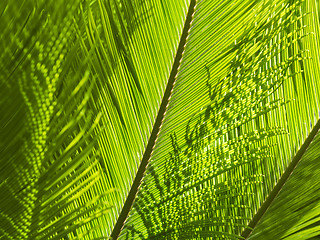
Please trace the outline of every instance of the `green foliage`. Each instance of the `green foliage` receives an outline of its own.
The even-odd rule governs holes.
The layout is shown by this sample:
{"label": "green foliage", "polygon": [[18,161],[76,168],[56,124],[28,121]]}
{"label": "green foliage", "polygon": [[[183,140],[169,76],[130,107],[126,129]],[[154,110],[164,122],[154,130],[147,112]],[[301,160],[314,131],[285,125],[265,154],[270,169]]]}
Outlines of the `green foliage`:
{"label": "green foliage", "polygon": [[0,2],[0,165],[0,239],[107,239],[111,236],[121,239],[314,239],[320,236],[319,193],[319,167],[320,69],[320,20],[318,0],[211,1],[181,0],[172,1],[154,0],[92,0],[54,1],[34,0],[14,1],[5,0]]}

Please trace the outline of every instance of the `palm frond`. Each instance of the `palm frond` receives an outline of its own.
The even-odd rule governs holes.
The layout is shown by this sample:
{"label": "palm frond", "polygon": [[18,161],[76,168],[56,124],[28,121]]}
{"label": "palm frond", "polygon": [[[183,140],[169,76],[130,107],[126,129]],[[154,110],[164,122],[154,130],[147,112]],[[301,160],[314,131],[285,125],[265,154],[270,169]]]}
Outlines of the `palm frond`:
{"label": "palm frond", "polygon": [[294,2],[244,2],[221,3],[201,1],[197,3],[184,53],[165,117],[145,176],[132,209],[121,236],[124,239],[201,239],[220,238],[237,239],[258,210],[286,169],[291,159],[302,144],[319,118],[319,81],[315,75],[320,64],[316,61],[318,54],[316,48],[307,48],[307,45],[318,44],[317,39],[311,34],[314,30],[307,23],[313,20],[312,14],[303,12],[306,3]]}
{"label": "palm frond", "polygon": [[318,175],[319,167],[319,134],[318,134],[300,161],[296,168],[279,193],[248,239],[270,239],[274,238],[289,239],[307,239],[320,236],[318,224],[319,220],[319,179]]}
{"label": "palm frond", "polygon": [[1,96],[0,105],[0,235],[5,239],[133,239],[307,239],[319,236],[318,163],[320,100],[319,4],[318,0],[256,0],[216,1],[194,0],[164,1],[159,0],[137,1],[112,0],[36,1],[26,0],[21,2],[3,0],[0,4],[0,92]]}
{"label": "palm frond", "polygon": [[[68,4],[63,12],[55,9],[64,9],[63,1],[47,3],[40,0],[36,5],[31,1],[26,1],[20,6],[12,2],[6,4],[2,18],[4,22],[3,27],[10,33],[11,47],[7,47],[1,56],[3,73],[1,77],[4,88],[2,93],[5,97],[1,103],[7,114],[1,121],[2,132],[1,153],[1,185],[3,196],[1,203],[1,235],[7,239],[59,239],[80,234],[95,225],[93,221],[101,221],[102,213],[108,212],[112,204],[106,200],[112,189],[103,189],[101,178],[101,168],[99,164],[100,152],[97,148],[97,137],[93,134],[102,115],[89,109],[90,101],[95,78],[88,73],[85,59],[79,60],[79,56],[76,52],[79,45],[73,19],[77,19],[76,12],[80,3]],[[95,233],[87,233],[86,239],[107,235],[105,231],[100,229]],[[8,14],[15,11],[21,14]]]}

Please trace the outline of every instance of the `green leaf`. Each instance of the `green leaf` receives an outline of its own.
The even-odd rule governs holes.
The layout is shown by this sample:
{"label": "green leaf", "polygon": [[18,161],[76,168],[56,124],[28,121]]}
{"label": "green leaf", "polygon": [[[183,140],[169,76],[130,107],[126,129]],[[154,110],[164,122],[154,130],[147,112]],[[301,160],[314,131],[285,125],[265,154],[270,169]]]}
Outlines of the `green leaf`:
{"label": "green leaf", "polygon": [[273,202],[252,233],[249,239],[270,239],[274,238],[289,239],[306,239],[319,236],[319,229],[318,225],[319,219],[319,167],[319,159],[320,155],[319,146],[320,135],[318,134],[303,156],[296,168]]}
{"label": "green leaf", "polygon": [[0,1],[0,129],[0,238],[7,239],[251,239],[314,239],[319,237],[318,154],[320,119],[320,22],[318,0],[250,0],[222,1],[179,0],[174,1],[152,0],[132,0],[12,1]]}

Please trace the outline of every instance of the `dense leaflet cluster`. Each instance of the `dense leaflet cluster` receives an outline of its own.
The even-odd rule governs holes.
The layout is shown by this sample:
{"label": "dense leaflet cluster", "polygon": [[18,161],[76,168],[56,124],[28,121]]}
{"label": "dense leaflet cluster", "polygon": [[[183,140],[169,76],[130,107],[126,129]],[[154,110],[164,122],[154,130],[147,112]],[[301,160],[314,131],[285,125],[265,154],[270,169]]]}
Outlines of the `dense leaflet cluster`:
{"label": "dense leaflet cluster", "polygon": [[[290,80],[294,83],[296,74],[303,74],[303,68],[298,71],[294,68],[295,64],[301,60],[303,53],[292,50],[292,42],[300,40],[300,34],[292,36],[290,29],[292,24],[300,18],[292,20],[291,15],[296,11],[294,6],[274,7],[269,15],[262,11],[257,17],[257,22],[248,25],[241,38],[228,48],[223,50],[220,59],[214,59],[204,65],[205,79],[208,93],[208,104],[196,114],[185,124],[183,138],[173,131],[170,135],[171,150],[167,158],[160,166],[165,168],[164,174],[158,174],[159,165],[153,166],[156,159],[149,164],[145,178],[133,207],[132,214],[129,218],[123,235],[124,239],[138,238],[145,239],[169,239],[176,238],[181,239],[218,236],[236,237],[246,225],[248,219],[254,215],[259,203],[255,202],[251,196],[258,188],[262,197],[266,195],[270,182],[264,183],[265,175],[269,178],[266,166],[275,153],[280,150],[270,145],[268,139],[283,136],[287,133],[286,126],[275,125],[275,116],[274,110],[285,109],[286,104],[291,101],[284,101],[281,97],[281,88],[285,80],[290,76]],[[235,58],[230,62],[228,74],[224,76],[210,76],[211,67],[225,56],[235,52]],[[131,220],[141,218],[140,224],[131,224]]]}

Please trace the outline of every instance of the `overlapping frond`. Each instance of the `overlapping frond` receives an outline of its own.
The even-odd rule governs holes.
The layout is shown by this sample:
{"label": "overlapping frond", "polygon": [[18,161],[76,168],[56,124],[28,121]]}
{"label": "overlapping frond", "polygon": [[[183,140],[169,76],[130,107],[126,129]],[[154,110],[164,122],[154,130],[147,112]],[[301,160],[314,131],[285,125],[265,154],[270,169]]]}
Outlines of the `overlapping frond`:
{"label": "overlapping frond", "polygon": [[241,233],[259,209],[277,182],[319,118],[319,80],[318,43],[316,34],[318,24],[310,24],[317,16],[311,13],[318,11],[315,4],[312,12],[306,10],[310,3],[295,1],[235,1],[231,2],[197,1],[195,12],[176,81],[163,123],[143,182],[121,236],[122,239],[233,239],[242,238]]}
{"label": "overlapping frond", "polygon": [[302,158],[294,171],[273,202],[248,239],[270,239],[274,238],[283,239],[311,239],[319,236],[319,197],[319,159],[320,155],[319,144],[320,139],[318,134]]}
{"label": "overlapping frond", "polygon": [[[20,2],[6,0],[0,2],[0,164],[0,235],[7,239],[107,239],[112,232],[121,239],[268,239],[282,237],[286,239],[308,239],[319,235],[318,162],[318,149],[319,135],[311,144],[310,132],[316,133],[319,127],[320,101],[320,41],[319,4],[318,0],[247,0],[225,1],[191,0],[171,1],[153,0],[143,1],[111,0],[37,1],[27,0]],[[131,201],[125,201],[130,190]],[[140,177],[136,178],[138,168]]]}
{"label": "overlapping frond", "polygon": [[8,35],[2,35],[3,49],[1,53],[1,79],[2,89],[1,114],[5,113],[1,119],[1,183],[0,228],[1,236],[6,239],[54,239],[75,238],[88,239],[107,236],[106,230],[96,228],[97,225],[106,224],[103,217],[111,207],[112,203],[108,202],[107,196],[114,190],[104,188],[101,181],[100,152],[97,147],[97,134],[93,134],[102,115],[92,107],[92,94],[95,78],[88,70],[88,59],[78,54],[80,44],[75,23],[79,17],[77,11],[80,5],[78,1],[66,4],[62,1],[49,2],[43,1],[25,1],[20,4],[11,1],[4,3],[1,19],[2,32]]}
{"label": "overlapping frond", "polygon": [[85,54],[93,51],[90,60],[90,73],[97,78],[93,95],[95,108],[102,112],[102,117],[97,130],[100,135],[98,145],[101,152],[101,166],[104,170],[105,183],[107,188],[115,188],[119,191],[111,194],[109,199],[115,206],[112,210],[112,214],[107,216],[109,223],[106,227],[108,231],[111,231],[120,213],[136,173],[147,144],[161,101],[173,60],[183,26],[184,17],[187,6],[185,1],[102,1],[98,0],[83,6],[82,11],[84,23],[79,31],[83,34],[81,46]]}

